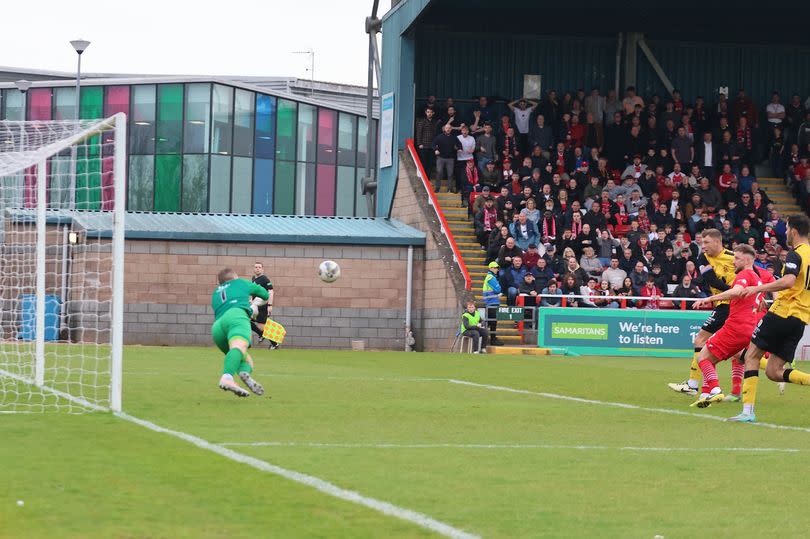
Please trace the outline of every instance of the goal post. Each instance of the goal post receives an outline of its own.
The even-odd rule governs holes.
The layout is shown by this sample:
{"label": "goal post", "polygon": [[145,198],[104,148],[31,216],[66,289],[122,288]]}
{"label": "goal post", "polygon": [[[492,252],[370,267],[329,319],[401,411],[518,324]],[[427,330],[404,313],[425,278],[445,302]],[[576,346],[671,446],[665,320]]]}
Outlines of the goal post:
{"label": "goal post", "polygon": [[124,240],[126,208],[126,115],[120,113],[102,120],[62,121],[0,121],[0,413],[31,413],[49,411],[83,412],[93,410],[121,411],[124,296]]}

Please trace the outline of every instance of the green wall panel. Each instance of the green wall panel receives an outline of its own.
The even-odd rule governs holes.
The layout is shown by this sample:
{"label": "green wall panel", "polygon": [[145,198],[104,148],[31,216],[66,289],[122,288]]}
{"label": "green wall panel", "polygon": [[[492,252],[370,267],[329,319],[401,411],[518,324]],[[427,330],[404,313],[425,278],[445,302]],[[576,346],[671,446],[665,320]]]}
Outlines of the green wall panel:
{"label": "green wall panel", "polygon": [[82,87],[80,93],[80,117],[83,119],[97,119],[103,117],[103,86],[94,86],[92,87]]}
{"label": "green wall panel", "polygon": [[157,120],[156,133],[158,154],[176,154],[180,153],[182,146],[183,92],[183,84],[167,84],[158,86]]}
{"label": "green wall panel", "polygon": [[181,156],[177,155],[159,155],[155,157],[155,207],[155,211],[178,212],[181,208],[180,201],[181,179]]}
{"label": "green wall panel", "polygon": [[293,161],[296,157],[297,108],[295,102],[279,99],[277,105],[277,126],[276,155],[277,159],[288,161]]}
{"label": "green wall panel", "polygon": [[98,150],[98,145],[93,145],[96,141],[97,137],[90,138],[90,146],[79,146],[77,152],[76,175],[76,192],[75,196],[76,208],[80,210],[99,210],[101,207],[101,159],[97,156]]}

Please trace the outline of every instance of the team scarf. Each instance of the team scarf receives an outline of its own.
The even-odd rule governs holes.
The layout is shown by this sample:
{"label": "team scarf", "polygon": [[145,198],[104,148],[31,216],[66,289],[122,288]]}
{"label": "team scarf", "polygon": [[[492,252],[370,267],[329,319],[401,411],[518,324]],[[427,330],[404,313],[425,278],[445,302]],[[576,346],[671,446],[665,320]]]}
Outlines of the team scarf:
{"label": "team scarf", "polygon": [[609,217],[610,215],[610,210],[612,206],[612,202],[609,200],[602,200],[600,203],[601,212],[604,216]]}
{"label": "team scarf", "polygon": [[572,235],[572,239],[575,239],[582,231],[582,223],[581,219],[578,223],[575,221],[572,222],[571,227]]}
{"label": "team scarf", "polygon": [[[543,218],[543,229],[542,233],[544,238],[548,237],[549,238],[556,238],[556,220],[552,215],[551,219]],[[549,219],[551,222],[549,227]]]}
{"label": "team scarf", "polygon": [[484,217],[483,215],[484,229],[486,231],[491,231],[497,219],[498,213],[494,206],[488,209],[485,205],[484,210]]}
{"label": "team scarf", "polygon": [[479,180],[477,167],[473,166],[471,167],[467,166],[466,169],[466,175],[468,183],[472,186],[477,185]]}
{"label": "team scarf", "polygon": [[744,145],[747,150],[752,150],[752,132],[750,127],[746,127],[745,129],[738,129],[736,134],[737,138],[737,142]]}

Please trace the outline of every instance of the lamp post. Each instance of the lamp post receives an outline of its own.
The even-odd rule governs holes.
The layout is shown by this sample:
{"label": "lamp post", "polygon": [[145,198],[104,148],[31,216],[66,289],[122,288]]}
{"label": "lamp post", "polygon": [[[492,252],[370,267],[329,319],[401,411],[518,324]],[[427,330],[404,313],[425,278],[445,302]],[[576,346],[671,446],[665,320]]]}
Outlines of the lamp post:
{"label": "lamp post", "polygon": [[[32,84],[31,82],[23,79],[15,82],[15,85],[20,92],[22,93],[23,97],[22,103],[23,111],[23,116],[22,120],[25,121],[26,117],[26,111],[27,107],[26,98],[27,91],[28,91]],[[21,123],[20,130],[20,146],[17,151],[24,151],[24,143],[25,127],[24,123]]]}
{"label": "lamp post", "polygon": [[81,55],[89,46],[91,42],[80,39],[78,40],[73,40],[70,42],[78,56],[76,80],[75,110],[75,118],[78,122],[80,118],[80,100],[81,78]]}

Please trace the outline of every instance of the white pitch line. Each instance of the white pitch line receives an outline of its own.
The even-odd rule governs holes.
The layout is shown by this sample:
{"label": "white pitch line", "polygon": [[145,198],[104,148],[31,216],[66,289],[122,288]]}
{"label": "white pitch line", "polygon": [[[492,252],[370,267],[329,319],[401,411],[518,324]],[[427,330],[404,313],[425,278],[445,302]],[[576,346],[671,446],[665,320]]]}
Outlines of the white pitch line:
{"label": "white pitch line", "polygon": [[[647,407],[626,403],[596,400],[544,392],[538,392],[504,386],[499,386],[454,379],[447,379],[450,383],[485,389],[547,398],[589,404],[665,414],[699,418],[716,421],[725,422],[726,418],[717,416],[664,408]],[[755,422],[748,425],[783,430],[789,430],[803,432],[810,432],[810,428],[769,423]]]}
{"label": "white pitch line", "polygon": [[609,450],[639,452],[745,452],[766,453],[771,452],[798,453],[804,450],[791,448],[755,447],[748,448],[744,447],[652,447],[630,446],[578,445],[528,444],[519,443],[511,444],[483,444],[437,443],[411,444],[389,443],[331,443],[309,442],[270,442],[224,442],[217,445],[231,447],[293,447],[316,448],[346,448],[350,449],[359,448],[382,449],[430,449],[439,448],[462,449],[539,449],[562,450],[595,450],[602,451]]}
{"label": "white pitch line", "polygon": [[469,533],[432,518],[424,514],[364,495],[354,491],[342,488],[320,478],[284,468],[212,443],[191,434],[162,427],[154,423],[121,412],[114,414],[120,418],[159,433],[167,434],[229,459],[235,462],[248,465],[258,470],[276,475],[313,488],[330,496],[366,507],[386,515],[409,522],[444,536],[456,539],[480,539],[479,536]]}

